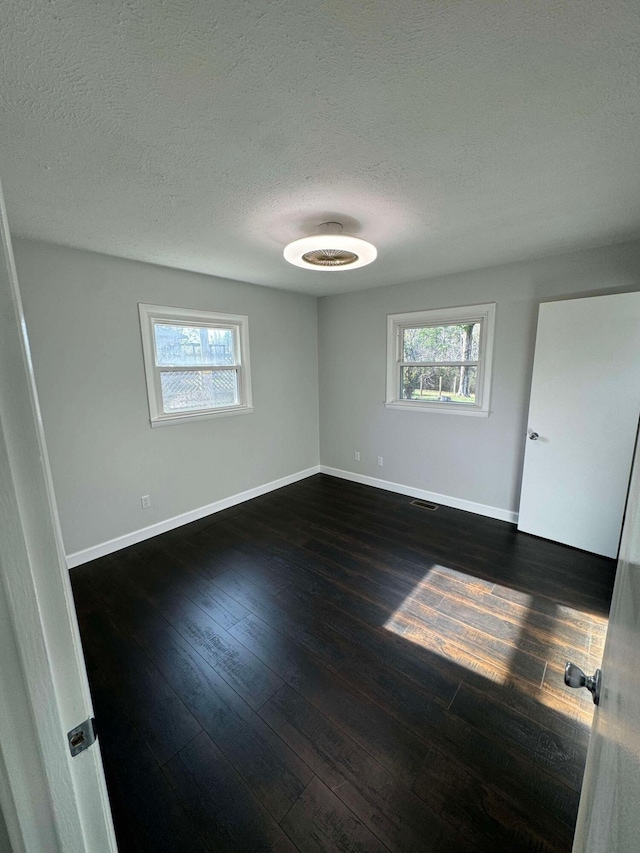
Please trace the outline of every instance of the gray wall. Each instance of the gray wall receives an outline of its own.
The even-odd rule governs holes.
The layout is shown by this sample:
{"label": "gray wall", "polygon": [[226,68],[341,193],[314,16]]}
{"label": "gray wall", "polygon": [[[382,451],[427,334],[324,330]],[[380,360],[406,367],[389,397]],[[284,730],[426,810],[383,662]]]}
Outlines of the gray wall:
{"label": "gray wall", "polygon": [[[36,242],[17,239],[14,248],[67,555],[318,464],[318,391],[316,299],[310,297]],[[150,429],[137,308],[138,301],[249,315],[254,413]],[[142,511],[139,497],[150,494],[152,507]]]}
{"label": "gray wall", "polygon": [[[509,511],[517,512],[538,306],[538,302],[572,296],[640,289],[640,243],[634,242],[412,283],[319,299],[320,407],[321,463],[325,465]],[[491,414],[488,419],[385,409],[386,314],[476,303],[497,302]],[[384,468],[377,467],[377,456],[384,456]],[[354,462],[355,450],[361,451],[361,462]]]}
{"label": "gray wall", "polygon": [[[325,465],[508,511],[517,511],[538,303],[543,300],[640,289],[640,243],[635,242],[424,281],[323,298],[316,302],[315,298],[29,241],[15,240],[16,257],[67,553],[79,551],[318,464],[318,381],[316,327],[319,331],[320,390],[320,461]],[[149,425],[137,311],[138,301],[249,314],[255,414],[150,429]],[[487,419],[387,410],[383,404],[385,389],[386,317],[388,313],[488,302],[497,302],[492,411]],[[152,508],[141,510],[140,495],[151,494]],[[378,455],[385,457],[383,469],[375,464]],[[361,451],[361,462],[354,462],[354,450]]]}
{"label": "gray wall", "polygon": [[11,853],[11,845],[6,826],[4,819],[0,812],[0,853]]}
{"label": "gray wall", "polygon": [[1,809],[0,811],[0,853],[11,853],[11,846],[5,821]]}

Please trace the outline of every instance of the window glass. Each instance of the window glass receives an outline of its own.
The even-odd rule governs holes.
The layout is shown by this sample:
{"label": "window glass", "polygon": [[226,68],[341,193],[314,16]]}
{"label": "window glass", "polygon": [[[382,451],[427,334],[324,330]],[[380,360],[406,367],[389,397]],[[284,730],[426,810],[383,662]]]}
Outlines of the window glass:
{"label": "window glass", "polygon": [[163,409],[166,413],[211,408],[237,405],[238,399],[237,374],[235,370],[222,370],[212,371],[203,370],[199,371],[160,371],[162,393]]}
{"label": "window glass", "polygon": [[157,366],[228,365],[236,363],[233,329],[228,328],[219,328],[188,326],[160,323],[154,323],[156,362]]}
{"label": "window glass", "polygon": [[442,367],[433,366],[425,367],[401,367],[400,399],[421,402],[476,404],[477,367],[463,365]]}
{"label": "window glass", "polygon": [[402,361],[409,362],[476,361],[479,355],[480,322],[440,326],[426,326],[414,328],[403,328],[403,346]]}

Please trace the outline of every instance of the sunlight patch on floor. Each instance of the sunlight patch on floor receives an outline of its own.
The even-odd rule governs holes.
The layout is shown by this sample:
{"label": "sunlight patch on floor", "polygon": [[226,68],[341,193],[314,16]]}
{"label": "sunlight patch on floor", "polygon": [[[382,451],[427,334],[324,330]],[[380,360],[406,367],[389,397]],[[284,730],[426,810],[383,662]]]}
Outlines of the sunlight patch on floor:
{"label": "sunlight patch on floor", "polygon": [[[494,584],[463,572],[440,565],[434,564],[383,625],[386,629],[456,665],[475,672],[494,683],[504,685],[510,681],[511,659],[505,657],[504,664],[491,655],[490,661],[481,654],[483,636],[489,643],[489,637],[473,625],[461,625],[450,613],[438,609],[445,599],[454,606],[458,603],[463,607],[473,608],[475,603],[485,607],[491,604],[490,598]],[[462,645],[457,641],[464,633],[468,634],[469,644]],[[517,654],[517,648],[513,647],[513,655]],[[475,647],[476,651],[471,651],[469,646]]]}
{"label": "sunlight patch on floor", "polygon": [[[590,723],[593,711],[590,705],[568,691],[563,682],[564,654],[566,641],[556,635],[556,625],[568,623],[590,635],[597,648],[604,635],[606,621],[542,598],[538,599],[534,608],[532,595],[434,563],[385,623],[384,628],[443,660],[477,674],[497,685],[510,687],[528,695],[544,706],[559,710],[586,725]],[[570,656],[580,665],[593,668],[591,655],[586,652],[583,656],[577,651]]]}

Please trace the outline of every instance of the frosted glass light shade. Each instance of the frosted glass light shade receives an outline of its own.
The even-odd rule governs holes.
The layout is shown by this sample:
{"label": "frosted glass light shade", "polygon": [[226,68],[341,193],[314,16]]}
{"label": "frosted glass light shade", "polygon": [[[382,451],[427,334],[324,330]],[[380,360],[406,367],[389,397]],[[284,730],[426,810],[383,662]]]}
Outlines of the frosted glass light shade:
{"label": "frosted glass light shade", "polygon": [[360,268],[374,261],[377,256],[377,250],[372,244],[362,239],[340,234],[319,234],[295,240],[286,246],[283,253],[285,260],[292,264],[305,269],[334,272]]}

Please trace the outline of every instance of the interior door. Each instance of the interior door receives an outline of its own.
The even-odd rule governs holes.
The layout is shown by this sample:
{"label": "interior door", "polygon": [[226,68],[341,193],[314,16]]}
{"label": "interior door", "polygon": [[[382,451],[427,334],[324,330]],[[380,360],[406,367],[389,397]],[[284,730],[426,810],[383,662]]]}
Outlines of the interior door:
{"label": "interior door", "polygon": [[582,789],[573,853],[628,853],[639,849],[640,827],[640,712],[640,669],[637,664],[640,653],[640,453],[636,454],[620,549],[620,553],[602,665],[602,684],[600,704],[595,713]]}
{"label": "interior door", "polygon": [[72,758],[66,734],[93,714],[59,524],[5,210],[0,189],[0,622],[0,803],[13,849],[52,853],[115,853],[116,847],[98,742]]}
{"label": "interior door", "polygon": [[539,314],[518,527],[523,531],[609,557],[617,555],[640,407],[640,291],[541,304]]}

